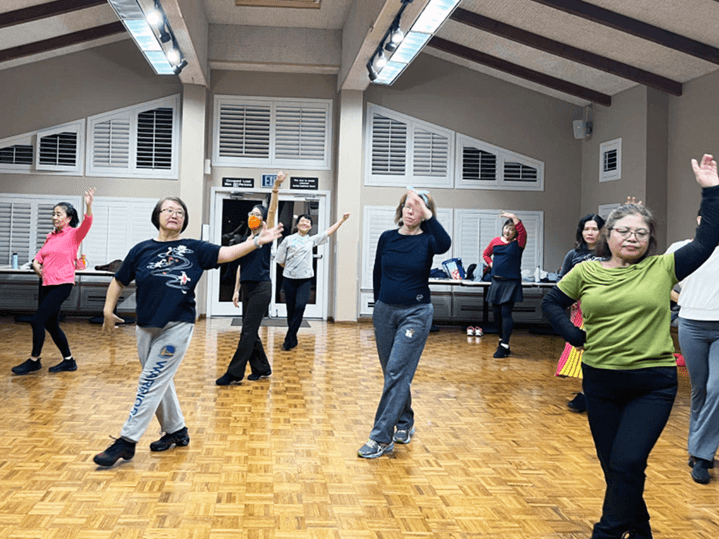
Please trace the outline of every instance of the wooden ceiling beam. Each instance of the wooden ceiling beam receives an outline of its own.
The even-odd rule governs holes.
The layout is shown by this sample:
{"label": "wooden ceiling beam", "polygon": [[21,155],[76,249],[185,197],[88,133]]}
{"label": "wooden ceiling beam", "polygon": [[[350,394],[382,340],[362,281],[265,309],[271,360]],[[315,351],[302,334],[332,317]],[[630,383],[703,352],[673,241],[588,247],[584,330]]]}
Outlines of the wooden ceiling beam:
{"label": "wooden ceiling beam", "polygon": [[617,13],[579,0],[531,0],[543,5],[560,10],[575,16],[601,24],[660,45],[701,59],[719,65],[719,49],[680,35]]}
{"label": "wooden ceiling beam", "polygon": [[3,13],[0,13],[0,29],[16,25],[35,21],[103,4],[107,4],[107,0],[54,0],[56,1],[41,4]]}
{"label": "wooden ceiling beam", "polygon": [[611,106],[611,96],[601,93],[579,85],[536,71],[527,68],[444,39],[435,36],[426,44],[431,47],[468,60],[553,89],[569,95],[608,107]]}
{"label": "wooden ceiling beam", "polygon": [[126,32],[124,25],[118,21],[117,22],[95,27],[80,31],[28,44],[0,50],[0,62],[4,62],[24,57],[53,51],[59,49],[99,39],[117,34]]}
{"label": "wooden ceiling beam", "polygon": [[658,90],[671,95],[682,96],[682,84],[672,80],[609,58],[604,57],[530,32],[463,9],[457,8],[451,16],[452,20],[498,36],[587,66]]}

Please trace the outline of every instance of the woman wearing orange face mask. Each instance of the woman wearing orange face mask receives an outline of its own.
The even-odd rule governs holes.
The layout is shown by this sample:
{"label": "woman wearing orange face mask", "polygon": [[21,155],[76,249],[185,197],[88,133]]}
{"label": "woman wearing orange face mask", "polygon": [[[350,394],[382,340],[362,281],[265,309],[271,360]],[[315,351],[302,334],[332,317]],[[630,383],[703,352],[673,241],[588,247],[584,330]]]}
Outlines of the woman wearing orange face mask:
{"label": "woman wearing orange face mask", "polygon": [[92,224],[92,205],[95,189],[89,189],[84,195],[86,210],[82,224],[78,228],[79,220],[77,212],[71,204],[64,202],[58,203],[53,209],[52,218],[54,229],[47,237],[46,242],[33,259],[32,266],[34,270],[42,280],[39,308],[31,321],[33,336],[33,343],[31,355],[25,362],[12,368],[12,372],[17,375],[25,375],[42,369],[40,356],[44,342],[46,329],[62,354],[63,360],[48,370],[53,373],[77,370],[77,366],[69,347],[67,339],[59,324],[59,316],[62,303],[70,296],[75,279],[75,265],[79,245],[87,235]]}
{"label": "woman wearing orange face mask", "polygon": [[[270,276],[271,244],[266,244],[241,259],[237,270],[233,303],[237,308],[241,297],[242,305],[242,330],[236,351],[225,373],[215,381],[217,385],[223,386],[239,382],[244,378],[246,367],[249,361],[251,372],[247,380],[257,380],[271,375],[272,371],[262,343],[258,334],[260,325],[271,301],[272,287]],[[273,226],[278,203],[278,190],[288,175],[280,171],[273,187],[269,208],[258,203],[248,215],[248,223],[251,233],[251,238],[255,238],[262,230],[262,226],[266,222],[268,227]]]}

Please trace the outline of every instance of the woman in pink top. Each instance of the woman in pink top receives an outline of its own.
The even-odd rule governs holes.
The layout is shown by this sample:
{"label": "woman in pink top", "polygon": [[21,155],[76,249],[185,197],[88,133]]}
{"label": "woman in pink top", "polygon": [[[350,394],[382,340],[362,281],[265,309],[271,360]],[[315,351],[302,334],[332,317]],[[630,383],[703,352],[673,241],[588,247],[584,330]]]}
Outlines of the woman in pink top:
{"label": "woman in pink top", "polygon": [[89,231],[92,223],[92,205],[95,189],[90,189],[84,193],[86,208],[85,217],[81,225],[77,228],[79,221],[76,209],[70,204],[62,201],[54,207],[52,216],[54,231],[48,234],[45,244],[35,256],[31,265],[42,281],[38,310],[31,320],[33,336],[33,344],[30,358],[21,364],[12,368],[12,372],[18,375],[23,375],[42,369],[40,355],[45,337],[46,329],[62,354],[63,360],[58,364],[50,368],[49,372],[76,371],[77,366],[70,350],[66,336],[59,326],[59,316],[61,305],[70,295],[75,279],[75,264],[79,246]]}

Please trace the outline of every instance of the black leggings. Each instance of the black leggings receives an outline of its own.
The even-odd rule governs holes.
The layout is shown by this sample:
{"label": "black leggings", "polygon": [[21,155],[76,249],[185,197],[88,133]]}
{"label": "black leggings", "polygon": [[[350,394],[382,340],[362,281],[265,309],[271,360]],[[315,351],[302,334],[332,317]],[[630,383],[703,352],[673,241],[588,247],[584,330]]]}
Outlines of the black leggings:
{"label": "black leggings", "polygon": [[311,289],[312,278],[300,279],[296,279],[284,278],[283,285],[286,301],[288,330],[285,339],[284,344],[290,347],[294,347],[298,345],[297,334],[300,326],[302,322],[305,309],[308,302]]}
{"label": "black leggings", "polygon": [[513,322],[512,313],[514,302],[507,302],[500,304],[493,304],[494,319],[495,325],[497,328],[501,342],[508,345],[513,328]]}
{"label": "black leggings", "polygon": [[69,297],[73,287],[72,282],[58,285],[40,286],[40,304],[36,313],[31,320],[33,336],[32,357],[40,357],[45,338],[45,329],[49,334],[65,359],[72,356],[67,339],[59,324],[59,316],[62,303]]}

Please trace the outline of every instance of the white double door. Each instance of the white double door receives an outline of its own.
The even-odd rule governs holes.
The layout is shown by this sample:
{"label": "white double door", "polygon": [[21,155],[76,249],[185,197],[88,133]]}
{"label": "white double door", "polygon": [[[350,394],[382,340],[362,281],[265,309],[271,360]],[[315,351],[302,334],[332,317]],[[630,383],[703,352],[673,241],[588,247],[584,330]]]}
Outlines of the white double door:
{"label": "white double door", "polygon": [[[270,270],[272,282],[272,296],[267,315],[272,318],[286,318],[287,313],[284,292],[282,288],[282,267],[275,263],[275,254],[280,243],[295,230],[295,215],[310,214],[313,219],[313,227],[309,233],[313,235],[328,228],[328,218],[327,193],[315,193],[311,194],[279,194],[277,220],[284,225],[283,237],[273,243]],[[246,225],[248,214],[256,204],[269,204],[270,192],[242,191],[231,191],[227,189],[213,188],[211,216],[210,241],[222,245],[230,245],[228,235],[240,228],[240,232],[246,232]],[[241,302],[239,308],[234,307],[232,300],[238,262],[223,265],[219,269],[208,272],[209,277],[207,310],[209,316],[241,316],[242,312]],[[327,283],[329,252],[329,242],[314,249],[313,264],[315,275],[311,286],[310,297],[304,314],[304,318],[326,319],[327,307]]]}

